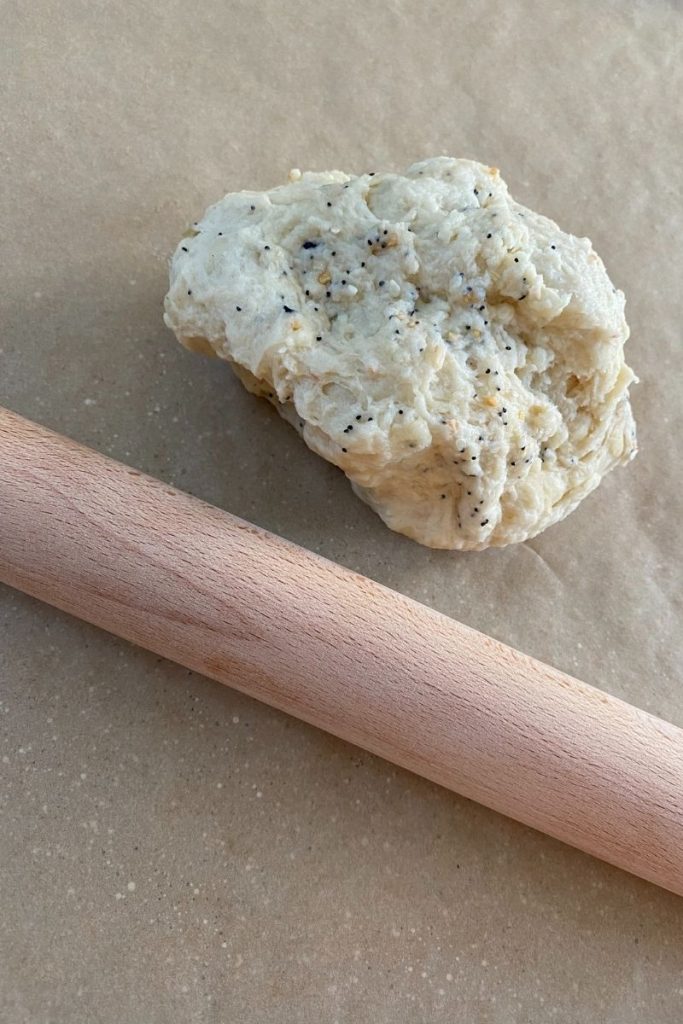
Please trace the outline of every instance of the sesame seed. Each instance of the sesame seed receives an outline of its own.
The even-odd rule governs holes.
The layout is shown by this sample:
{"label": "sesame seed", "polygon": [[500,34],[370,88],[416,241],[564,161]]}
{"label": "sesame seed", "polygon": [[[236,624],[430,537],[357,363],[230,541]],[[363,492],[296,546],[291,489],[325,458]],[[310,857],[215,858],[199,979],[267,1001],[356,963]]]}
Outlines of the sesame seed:
{"label": "sesame seed", "polygon": [[332,205],[333,204],[329,201],[328,200],[327,204],[326,204],[329,209]]}
{"label": "sesame seed", "polygon": [[192,295],[192,290],[190,289],[188,289],[187,293],[188,295]]}
{"label": "sesame seed", "polygon": [[317,334],[316,339],[317,341],[321,341],[322,340],[322,336],[318,335]]}
{"label": "sesame seed", "polygon": [[236,310],[241,312],[242,311],[242,307],[238,305],[235,306]]}
{"label": "sesame seed", "polygon": [[283,308],[284,312],[289,313],[293,313],[294,311],[293,309],[286,305],[283,305]]}
{"label": "sesame seed", "polygon": [[483,527],[489,523],[489,519],[486,519],[482,521],[480,525]]}
{"label": "sesame seed", "polygon": [[189,251],[187,247],[183,246],[181,246],[182,251],[187,252]]}

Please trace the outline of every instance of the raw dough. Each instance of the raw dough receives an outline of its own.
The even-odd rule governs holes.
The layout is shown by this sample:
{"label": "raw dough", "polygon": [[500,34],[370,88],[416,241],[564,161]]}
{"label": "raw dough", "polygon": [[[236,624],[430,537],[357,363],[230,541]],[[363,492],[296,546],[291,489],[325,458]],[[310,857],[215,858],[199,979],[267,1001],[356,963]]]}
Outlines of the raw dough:
{"label": "raw dough", "polygon": [[628,335],[622,293],[614,288],[589,241],[563,233],[554,222],[512,201],[497,170],[466,160],[436,158],[413,165],[403,174],[292,173],[288,184],[265,193],[232,193],[208,209],[174,254],[164,320],[184,345],[229,359],[246,388],[270,400],[312,449],[344,470],[354,489],[391,528],[434,548],[476,549],[526,540],[569,514],[612,467],[630,460],[637,447],[627,388],[635,377],[624,361],[623,346]]}

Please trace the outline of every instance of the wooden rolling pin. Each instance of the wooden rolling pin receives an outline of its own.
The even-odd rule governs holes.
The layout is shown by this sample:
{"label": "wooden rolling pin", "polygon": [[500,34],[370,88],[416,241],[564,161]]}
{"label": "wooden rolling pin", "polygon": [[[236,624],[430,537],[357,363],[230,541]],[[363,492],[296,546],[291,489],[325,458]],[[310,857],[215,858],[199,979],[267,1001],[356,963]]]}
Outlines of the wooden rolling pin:
{"label": "wooden rolling pin", "polygon": [[477,801],[677,893],[683,894],[683,731],[363,577],[0,408],[0,580],[146,648],[229,685]]}

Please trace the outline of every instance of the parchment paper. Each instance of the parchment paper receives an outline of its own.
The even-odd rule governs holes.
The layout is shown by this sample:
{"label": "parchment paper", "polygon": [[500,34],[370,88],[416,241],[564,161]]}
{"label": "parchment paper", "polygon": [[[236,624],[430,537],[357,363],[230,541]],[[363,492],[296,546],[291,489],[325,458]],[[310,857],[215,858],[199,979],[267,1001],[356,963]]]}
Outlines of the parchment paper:
{"label": "parchment paper", "polygon": [[[325,2],[7,2],[2,7],[0,402],[336,560],[682,725],[681,432],[680,298],[683,269],[681,190],[682,8],[667,2]],[[373,1022],[679,1022],[683,1016],[683,902],[201,678],[7,590],[0,592],[0,1018],[10,1024],[164,1024],[182,1022]],[[291,168],[392,169],[443,151],[497,165],[517,198],[592,240],[628,301],[629,357],[642,381],[633,394],[642,453],[631,467],[617,471],[570,519],[528,544],[482,554],[435,553],[393,534],[355,497],[339,472],[313,455],[273,412],[241,390],[226,366],[183,352],[161,323],[167,257],[187,224],[227,190],[276,185]]]}

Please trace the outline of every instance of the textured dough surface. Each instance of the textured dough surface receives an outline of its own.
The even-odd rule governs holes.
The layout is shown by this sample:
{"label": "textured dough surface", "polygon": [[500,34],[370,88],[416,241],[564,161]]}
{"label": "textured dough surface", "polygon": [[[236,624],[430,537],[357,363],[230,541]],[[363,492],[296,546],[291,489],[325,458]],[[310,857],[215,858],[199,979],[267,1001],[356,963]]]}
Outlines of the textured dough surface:
{"label": "textured dough surface", "polygon": [[637,448],[627,389],[635,377],[624,361],[623,346],[628,335],[622,293],[613,287],[589,240],[563,233],[554,222],[515,203],[495,168],[444,157],[415,164],[403,174],[292,173],[288,184],[265,193],[232,193],[208,209],[174,253],[164,319],[185,346],[230,360],[246,388],[269,399],[301,433],[308,446],[344,471],[356,492],[395,530],[437,548],[478,549],[526,540],[569,514],[613,466],[630,461]]}

